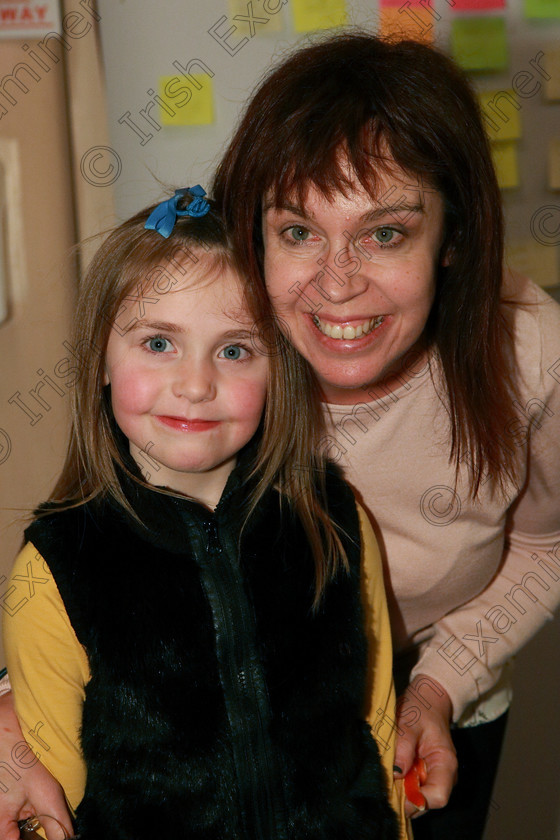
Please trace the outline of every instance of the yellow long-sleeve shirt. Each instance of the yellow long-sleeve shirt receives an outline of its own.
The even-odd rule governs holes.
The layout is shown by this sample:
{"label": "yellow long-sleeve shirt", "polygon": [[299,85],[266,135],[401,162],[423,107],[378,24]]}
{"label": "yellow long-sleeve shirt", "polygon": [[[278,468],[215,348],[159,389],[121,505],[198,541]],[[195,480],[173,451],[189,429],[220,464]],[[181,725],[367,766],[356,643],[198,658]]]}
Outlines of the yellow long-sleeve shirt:
{"label": "yellow long-sleeve shirt", "polygon": [[[6,599],[3,624],[7,664],[14,693],[16,710],[24,735],[44,765],[63,787],[71,810],[75,810],[85,793],[86,769],[80,748],[80,729],[85,689],[90,677],[87,654],[76,636],[53,578],[45,561],[32,544],[28,543],[19,554],[12,571],[10,596]],[[401,782],[393,782],[393,770],[395,743],[395,696],[392,675],[392,645],[379,550],[365,513],[359,509],[362,541],[362,588],[369,648],[369,688],[366,715],[377,741],[388,784],[391,803],[400,818],[402,838],[410,838],[409,825],[404,816],[404,793]]]}

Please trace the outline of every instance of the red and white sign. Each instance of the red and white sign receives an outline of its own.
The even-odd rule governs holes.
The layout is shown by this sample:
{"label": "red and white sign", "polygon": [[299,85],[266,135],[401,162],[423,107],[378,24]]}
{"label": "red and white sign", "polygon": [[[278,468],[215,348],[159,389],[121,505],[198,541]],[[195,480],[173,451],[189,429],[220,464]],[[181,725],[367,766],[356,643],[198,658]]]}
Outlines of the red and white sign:
{"label": "red and white sign", "polygon": [[58,0],[9,0],[0,0],[0,38],[27,38],[34,39],[41,38],[49,32],[61,33],[61,20],[59,4]]}

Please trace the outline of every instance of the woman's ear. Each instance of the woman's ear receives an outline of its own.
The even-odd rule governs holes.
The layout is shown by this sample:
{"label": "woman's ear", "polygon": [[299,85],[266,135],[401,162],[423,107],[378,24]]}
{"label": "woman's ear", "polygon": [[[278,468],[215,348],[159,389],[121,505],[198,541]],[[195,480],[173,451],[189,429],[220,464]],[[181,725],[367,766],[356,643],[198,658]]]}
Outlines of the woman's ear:
{"label": "woman's ear", "polygon": [[440,267],[448,267],[455,261],[456,251],[453,237],[444,243],[441,249],[440,254]]}
{"label": "woman's ear", "polygon": [[103,379],[102,383],[104,387],[110,384],[110,380],[108,372],[106,367],[104,367],[103,374]]}

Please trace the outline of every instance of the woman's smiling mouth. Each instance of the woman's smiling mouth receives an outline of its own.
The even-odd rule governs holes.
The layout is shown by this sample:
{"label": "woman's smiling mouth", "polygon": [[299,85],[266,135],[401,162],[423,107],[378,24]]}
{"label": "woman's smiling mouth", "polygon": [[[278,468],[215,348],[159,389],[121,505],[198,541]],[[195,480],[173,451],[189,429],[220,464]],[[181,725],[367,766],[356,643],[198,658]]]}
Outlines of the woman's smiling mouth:
{"label": "woman's smiling mouth", "polygon": [[355,326],[339,324],[320,319],[316,314],[312,319],[316,327],[326,336],[333,339],[352,340],[366,336],[381,325],[384,320],[384,316],[380,315],[370,318]]}

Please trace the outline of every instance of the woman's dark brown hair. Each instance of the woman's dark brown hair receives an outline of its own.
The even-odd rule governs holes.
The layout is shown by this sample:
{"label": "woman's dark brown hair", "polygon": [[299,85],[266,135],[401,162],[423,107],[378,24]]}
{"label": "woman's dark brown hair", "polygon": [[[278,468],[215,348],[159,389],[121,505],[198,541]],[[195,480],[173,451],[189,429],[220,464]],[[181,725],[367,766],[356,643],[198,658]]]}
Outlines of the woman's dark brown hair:
{"label": "woman's dark brown hair", "polygon": [[477,99],[462,71],[447,56],[419,42],[385,40],[364,32],[346,32],[298,50],[267,75],[252,97],[217,172],[212,190],[232,232],[246,271],[256,285],[263,286],[262,198],[279,206],[295,195],[303,206],[308,185],[313,184],[327,197],[349,188],[348,162],[356,178],[376,201],[384,200],[376,190],[376,173],[390,173],[393,161],[409,176],[416,189],[437,189],[444,199],[445,233],[441,254],[448,257],[438,270],[436,296],[425,334],[440,359],[446,385],[444,399],[450,418],[450,460],[469,464],[473,496],[488,475],[500,486],[515,475],[516,453],[502,442],[516,388],[513,381],[511,336],[501,306],[503,231],[501,198]]}

